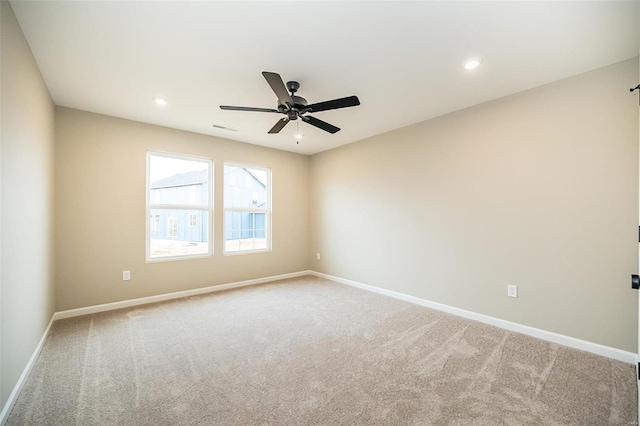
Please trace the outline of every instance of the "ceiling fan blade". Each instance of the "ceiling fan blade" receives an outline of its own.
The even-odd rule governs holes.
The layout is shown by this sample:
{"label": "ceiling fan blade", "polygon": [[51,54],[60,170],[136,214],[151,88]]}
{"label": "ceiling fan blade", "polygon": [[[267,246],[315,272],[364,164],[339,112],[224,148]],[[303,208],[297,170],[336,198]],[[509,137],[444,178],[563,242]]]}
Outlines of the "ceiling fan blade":
{"label": "ceiling fan blade", "polygon": [[271,134],[276,134],[280,132],[290,120],[286,117],[281,119],[270,129],[268,133]]}
{"label": "ceiling fan blade", "polygon": [[343,98],[321,102],[305,106],[305,110],[312,112],[317,112],[356,106],[360,105],[360,102],[356,95]]}
{"label": "ceiling fan blade", "polygon": [[279,111],[275,109],[263,108],[252,107],[230,106],[224,105],[220,105],[220,108],[223,110],[247,111],[260,112],[273,112],[278,113]]}
{"label": "ceiling fan blade", "polygon": [[316,127],[333,134],[341,130],[339,128],[334,126],[326,122],[311,116],[301,116],[302,120]]}
{"label": "ceiling fan blade", "polygon": [[294,103],[280,75],[276,73],[268,72],[264,71],[262,74],[278,98],[280,104],[284,105],[285,104],[292,106]]}

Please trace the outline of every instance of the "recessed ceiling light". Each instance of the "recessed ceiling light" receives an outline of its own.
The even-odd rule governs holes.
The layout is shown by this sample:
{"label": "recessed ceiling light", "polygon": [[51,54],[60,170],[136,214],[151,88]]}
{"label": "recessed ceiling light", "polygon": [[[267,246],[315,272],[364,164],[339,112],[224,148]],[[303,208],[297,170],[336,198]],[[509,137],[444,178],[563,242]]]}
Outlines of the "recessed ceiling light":
{"label": "recessed ceiling light", "polygon": [[154,97],[152,98],[155,103],[159,105],[166,105],[167,103],[168,102],[164,99],[159,97]]}
{"label": "recessed ceiling light", "polygon": [[480,61],[476,60],[470,60],[465,63],[464,68],[467,70],[472,70],[476,68],[480,65]]}

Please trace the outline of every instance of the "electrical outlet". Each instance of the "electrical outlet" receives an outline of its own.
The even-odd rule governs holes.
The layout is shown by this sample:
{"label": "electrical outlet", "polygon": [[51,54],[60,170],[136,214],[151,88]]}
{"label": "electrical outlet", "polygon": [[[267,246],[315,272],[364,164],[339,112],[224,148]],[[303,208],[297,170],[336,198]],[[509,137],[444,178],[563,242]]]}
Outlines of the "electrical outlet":
{"label": "electrical outlet", "polygon": [[130,271],[123,271],[122,276],[123,281],[127,281],[131,279],[131,275]]}
{"label": "electrical outlet", "polygon": [[321,259],[321,256],[319,252],[317,253],[316,254],[316,259],[319,260]]}
{"label": "electrical outlet", "polygon": [[515,285],[508,285],[507,294],[510,297],[517,298],[517,286]]}

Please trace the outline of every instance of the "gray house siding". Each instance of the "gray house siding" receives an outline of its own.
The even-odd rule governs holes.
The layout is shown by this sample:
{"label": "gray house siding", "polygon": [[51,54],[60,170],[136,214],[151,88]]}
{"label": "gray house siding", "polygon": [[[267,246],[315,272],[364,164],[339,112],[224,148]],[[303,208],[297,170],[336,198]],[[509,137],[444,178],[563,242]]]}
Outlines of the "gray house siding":
{"label": "gray house siding", "polygon": [[261,182],[258,178],[244,168],[238,167],[228,172],[225,172],[225,184],[224,203],[224,207],[242,207],[246,208],[257,207],[263,207],[266,202],[266,193],[265,189],[266,183]]}
{"label": "gray house siding", "polygon": [[[174,210],[152,209],[150,217],[150,234],[152,239],[157,239],[176,240],[194,242],[206,242],[208,234],[208,212],[200,210]],[[177,220],[177,232],[176,236],[170,236],[169,222],[169,218]],[[191,215],[195,216],[195,226],[191,226],[192,222]]]}
{"label": "gray house siding", "polygon": [[235,239],[258,238],[266,238],[266,217],[265,213],[242,212],[225,212],[225,221],[227,229],[225,231],[225,240]]}
{"label": "gray house siding", "polygon": [[[150,233],[151,239],[174,240],[193,242],[206,242],[208,238],[209,226],[208,212],[196,209],[190,210],[152,209],[149,220]],[[151,202],[155,204],[178,205],[200,205],[208,203],[209,189],[207,171],[198,171],[173,176],[151,183],[150,194]]]}

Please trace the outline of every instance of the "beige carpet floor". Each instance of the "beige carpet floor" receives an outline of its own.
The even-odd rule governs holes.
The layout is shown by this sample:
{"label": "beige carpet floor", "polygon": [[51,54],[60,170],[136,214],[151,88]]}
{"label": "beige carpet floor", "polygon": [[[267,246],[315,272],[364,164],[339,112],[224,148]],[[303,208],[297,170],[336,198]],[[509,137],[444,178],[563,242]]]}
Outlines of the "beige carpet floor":
{"label": "beige carpet floor", "polygon": [[423,425],[624,425],[637,423],[637,390],[633,366],[314,277],[305,277],[252,287],[57,321],[8,420],[8,425],[276,425],[418,424]]}

